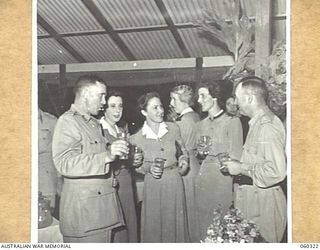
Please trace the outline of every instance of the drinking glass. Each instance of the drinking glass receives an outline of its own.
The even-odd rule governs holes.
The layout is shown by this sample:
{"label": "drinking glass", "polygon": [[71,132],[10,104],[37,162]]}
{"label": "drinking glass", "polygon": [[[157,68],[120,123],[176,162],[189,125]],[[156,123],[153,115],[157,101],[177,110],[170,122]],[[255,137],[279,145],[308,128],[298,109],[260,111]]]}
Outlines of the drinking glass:
{"label": "drinking glass", "polygon": [[160,157],[156,157],[154,160],[154,162],[157,168],[161,170],[161,175],[158,177],[156,178],[161,178],[161,176],[164,170],[164,167],[166,159],[164,159]]}
{"label": "drinking glass", "polygon": [[[118,132],[117,134],[117,138],[122,140],[127,141],[128,135],[126,132]],[[124,160],[128,159],[128,154],[122,154],[120,157],[119,155],[119,159]]]}
{"label": "drinking glass", "polygon": [[199,154],[205,156],[207,156],[209,153],[209,148],[211,145],[211,137],[209,136],[200,136],[198,143],[198,144],[203,146],[203,147],[200,151],[199,149]]}

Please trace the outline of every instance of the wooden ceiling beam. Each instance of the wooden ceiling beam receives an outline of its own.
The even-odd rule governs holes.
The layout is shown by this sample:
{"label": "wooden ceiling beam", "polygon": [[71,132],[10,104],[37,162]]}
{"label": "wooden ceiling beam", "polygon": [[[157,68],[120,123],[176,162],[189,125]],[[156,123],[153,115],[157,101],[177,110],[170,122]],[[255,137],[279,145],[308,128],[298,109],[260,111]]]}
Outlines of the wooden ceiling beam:
{"label": "wooden ceiling beam", "polygon": [[53,38],[67,51],[79,62],[83,63],[87,62],[70,44],[61,37],[61,35],[56,32],[54,28],[49,25],[38,13],[37,15],[37,21],[40,26],[48,33],[49,33],[50,37]]}
{"label": "wooden ceiling beam", "polygon": [[131,61],[137,60],[133,54],[125,43],[118,34],[113,28],[111,24],[108,22],[99,9],[94,3],[93,1],[81,0],[81,1],[86,7],[97,21],[107,32],[118,47],[130,62]]}
{"label": "wooden ceiling beam", "polygon": [[[214,68],[229,67],[234,65],[234,60],[232,56],[218,56],[214,57],[204,57],[200,59],[198,58],[189,58],[169,59],[147,60],[136,61],[112,62],[81,63],[75,64],[66,64],[66,73],[75,73],[79,72],[83,73],[94,72],[107,72],[132,71],[130,72],[138,71],[151,70],[176,69],[193,68],[200,67],[200,63],[202,68]],[[59,65],[38,65],[38,74],[48,74],[59,73],[60,69]]]}
{"label": "wooden ceiling beam", "polygon": [[176,41],[184,57],[187,57],[185,58],[191,57],[189,52],[188,52],[187,48],[184,43],[174,23],[169,14],[165,5],[162,0],[155,0],[155,2],[161,13],[164,19]]}

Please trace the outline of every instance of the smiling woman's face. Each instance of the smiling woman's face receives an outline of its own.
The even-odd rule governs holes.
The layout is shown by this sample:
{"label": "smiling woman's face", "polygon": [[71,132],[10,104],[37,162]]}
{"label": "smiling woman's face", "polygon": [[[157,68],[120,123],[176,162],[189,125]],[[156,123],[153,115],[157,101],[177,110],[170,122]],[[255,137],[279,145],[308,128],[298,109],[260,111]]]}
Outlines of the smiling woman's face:
{"label": "smiling woman's face", "polygon": [[123,110],[123,101],[121,97],[119,96],[110,96],[107,102],[107,107],[105,111],[105,117],[110,121],[115,123],[119,121],[121,119]]}
{"label": "smiling woman's face", "polygon": [[146,118],[148,122],[149,121],[155,123],[160,123],[163,121],[164,111],[161,101],[158,97],[154,97],[149,100],[147,105],[146,110],[143,110],[143,114]]}

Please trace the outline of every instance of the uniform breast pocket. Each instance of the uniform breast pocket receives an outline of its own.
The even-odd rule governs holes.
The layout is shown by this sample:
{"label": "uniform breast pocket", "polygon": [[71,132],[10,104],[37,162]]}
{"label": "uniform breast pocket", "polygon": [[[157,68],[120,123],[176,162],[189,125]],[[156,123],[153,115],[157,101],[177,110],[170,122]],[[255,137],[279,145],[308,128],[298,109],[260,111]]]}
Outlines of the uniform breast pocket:
{"label": "uniform breast pocket", "polygon": [[106,142],[100,139],[96,139],[94,140],[90,140],[86,143],[83,145],[82,149],[82,153],[88,154],[93,153],[99,153],[103,152],[107,150],[107,146]]}

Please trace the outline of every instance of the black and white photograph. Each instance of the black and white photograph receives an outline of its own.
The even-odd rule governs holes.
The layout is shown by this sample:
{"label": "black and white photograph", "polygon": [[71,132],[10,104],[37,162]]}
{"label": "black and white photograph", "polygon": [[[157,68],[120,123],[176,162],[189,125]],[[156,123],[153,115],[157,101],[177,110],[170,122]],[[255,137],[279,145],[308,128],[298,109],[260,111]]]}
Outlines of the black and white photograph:
{"label": "black and white photograph", "polygon": [[33,180],[33,188],[37,187],[33,200],[37,205],[37,216],[31,219],[36,228],[32,233],[39,243],[291,243],[290,140],[290,73],[289,0],[36,0],[36,43],[33,48],[37,55],[37,82],[33,82],[37,105],[32,122],[38,126],[37,163],[32,170],[37,172],[37,180]]}

